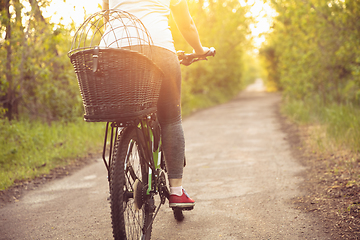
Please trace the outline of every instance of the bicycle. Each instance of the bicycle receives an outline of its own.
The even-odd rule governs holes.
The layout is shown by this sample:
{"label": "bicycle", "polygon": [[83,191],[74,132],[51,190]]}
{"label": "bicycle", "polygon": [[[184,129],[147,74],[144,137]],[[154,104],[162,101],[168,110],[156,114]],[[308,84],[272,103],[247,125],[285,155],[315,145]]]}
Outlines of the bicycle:
{"label": "bicycle", "polygon": [[[170,194],[166,181],[166,166],[162,152],[162,144],[160,128],[156,114],[156,104],[162,78],[162,72],[147,56],[131,49],[94,47],[77,47],[76,50],[70,51],[69,56],[74,66],[83,99],[85,113],[84,117],[87,122],[107,122],[106,125],[102,158],[107,169],[110,189],[111,214],[114,239],[143,239],[147,240],[151,238],[152,224],[161,207],[169,198]],[[215,55],[215,48],[211,49],[206,55],[186,54],[179,50],[178,55],[180,63],[187,66],[195,62]],[[118,14],[134,19],[137,24],[139,20],[125,12],[102,11],[101,20],[105,15],[108,21],[111,14]],[[183,210],[192,210],[193,206],[188,208],[173,208],[173,213],[176,220],[180,221],[184,219]],[[160,201],[157,207],[154,198],[159,194]],[[89,23],[99,14],[90,17]],[[109,139],[109,148],[107,157],[107,143]],[[104,99],[105,94],[111,95]]]}

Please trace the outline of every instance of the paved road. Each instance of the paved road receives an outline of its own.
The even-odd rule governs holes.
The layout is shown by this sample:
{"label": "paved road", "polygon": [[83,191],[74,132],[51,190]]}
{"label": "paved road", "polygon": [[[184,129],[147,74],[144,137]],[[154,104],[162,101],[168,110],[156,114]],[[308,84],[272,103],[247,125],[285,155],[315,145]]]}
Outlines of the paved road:
{"label": "paved road", "polygon": [[[166,207],[161,208],[153,229],[153,239],[328,239],[325,232],[316,220],[296,209],[291,203],[291,199],[302,194],[299,189],[299,184],[304,180],[300,175],[305,169],[292,156],[276,113],[276,109],[281,95],[257,91],[261,83],[257,82],[258,88],[251,87],[235,100],[223,105],[198,112],[184,121],[184,127],[186,138],[186,152],[188,163],[184,175],[184,186],[196,202],[195,210],[185,213],[185,220],[180,224],[174,220],[171,210]],[[28,193],[19,202],[0,208],[0,239],[112,239],[108,198],[108,187],[105,168],[100,160],[65,179],[56,180]]]}

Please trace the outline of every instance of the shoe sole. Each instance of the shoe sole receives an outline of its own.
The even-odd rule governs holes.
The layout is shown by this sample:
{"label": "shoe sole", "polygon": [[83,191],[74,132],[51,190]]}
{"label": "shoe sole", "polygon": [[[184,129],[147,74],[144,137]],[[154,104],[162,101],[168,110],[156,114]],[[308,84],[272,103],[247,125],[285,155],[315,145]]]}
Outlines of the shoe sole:
{"label": "shoe sole", "polygon": [[169,207],[172,208],[193,208],[195,205],[195,203],[169,203]]}

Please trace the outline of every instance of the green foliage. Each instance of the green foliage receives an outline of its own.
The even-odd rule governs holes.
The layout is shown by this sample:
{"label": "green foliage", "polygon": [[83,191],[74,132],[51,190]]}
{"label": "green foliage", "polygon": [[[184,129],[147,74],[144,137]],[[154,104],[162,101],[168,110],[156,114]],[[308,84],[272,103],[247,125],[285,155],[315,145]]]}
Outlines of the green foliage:
{"label": "green foliage", "polygon": [[282,90],[282,85],[281,87],[278,65],[278,61],[277,57],[275,53],[275,48],[269,44],[270,45],[264,46],[260,49],[260,57],[261,65],[262,65],[265,72],[264,77],[265,83],[268,91],[272,92]]}
{"label": "green foliage", "polygon": [[263,66],[267,69],[267,82],[278,89],[282,89],[285,101],[284,111],[295,120],[306,123],[317,124],[326,128],[326,137],[333,139],[340,145],[346,145],[356,152],[360,152],[360,114],[359,110],[360,104],[360,20],[360,1],[351,0],[347,1],[330,0],[326,1],[318,0],[305,0],[301,1],[289,0],[271,0],[272,5],[276,10],[278,15],[274,21],[273,30],[267,35],[267,42],[260,51]]}
{"label": "green foliage", "polygon": [[331,1],[313,0],[298,1],[292,0],[272,0],[273,7],[279,13],[274,22],[273,30],[268,36],[268,41],[261,51],[264,61],[264,65],[268,70],[268,80],[280,89],[284,89],[284,94],[290,98],[301,99],[317,96],[325,103],[351,103],[359,105],[360,87],[360,50],[359,46],[360,42],[360,2],[355,0],[345,1],[329,0]]}
{"label": "green foliage", "polygon": [[[244,87],[244,60],[246,56],[246,51],[251,48],[250,42],[246,37],[249,33],[249,25],[252,19],[244,17],[249,7],[242,7],[238,1],[231,0],[225,1],[189,1],[189,8],[198,29],[202,44],[209,47],[215,47],[217,52],[215,58],[211,58],[206,62],[200,62],[187,67],[182,67],[183,79],[182,102],[184,114],[188,113],[197,108],[206,107],[215,104],[223,102],[232,98]],[[191,47],[185,42],[176,27],[175,22],[170,23],[173,34],[176,49],[188,52],[192,51]]]}
{"label": "green foliage", "polygon": [[38,121],[14,121],[10,122],[6,120],[0,120],[0,190],[6,189],[7,187],[11,186],[14,180],[30,179],[41,174],[46,174],[53,168],[66,165],[74,158],[87,156],[88,153],[100,150],[103,142],[103,132],[106,126],[102,123],[89,123],[85,124],[80,120],[71,123],[61,122],[54,122],[50,125],[44,124]]}
{"label": "green foliage", "polygon": [[[22,1],[13,1],[11,6],[18,10],[12,12],[9,20],[3,12],[0,19],[4,23],[11,23],[6,27],[0,27],[0,35],[8,28],[11,29],[11,37],[0,43],[0,103],[3,103],[2,108],[6,110],[5,115],[10,119],[22,117],[39,118],[49,121],[63,119],[63,118],[70,119],[81,116],[82,108],[75,75],[67,55],[71,39],[70,33],[75,29],[67,28],[60,24],[49,24],[47,19],[42,16],[41,9],[50,4],[51,1],[46,0],[42,1],[34,1],[29,12],[22,5]],[[6,67],[9,60],[11,68]],[[27,20],[23,22],[22,17]]]}

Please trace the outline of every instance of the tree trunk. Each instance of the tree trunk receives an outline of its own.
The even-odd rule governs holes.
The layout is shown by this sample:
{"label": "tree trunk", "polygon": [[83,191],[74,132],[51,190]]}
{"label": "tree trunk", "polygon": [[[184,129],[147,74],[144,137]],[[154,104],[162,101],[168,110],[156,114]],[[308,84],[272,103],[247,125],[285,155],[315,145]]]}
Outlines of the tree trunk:
{"label": "tree trunk", "polygon": [[13,89],[13,80],[11,64],[12,62],[12,58],[11,37],[11,30],[12,32],[11,25],[10,3],[10,0],[5,0],[6,22],[6,33],[5,37],[6,47],[7,58],[6,59],[6,70],[5,72],[6,80],[8,83],[7,94],[6,92],[5,99],[3,106],[6,111],[5,116],[10,120],[14,119],[13,118],[13,112],[14,110],[12,104],[12,100],[14,96]]}
{"label": "tree trunk", "polygon": [[45,23],[45,19],[42,14],[38,4],[38,1],[36,0],[29,0],[30,5],[31,3],[32,10],[34,14],[36,20],[40,20],[40,21]]}

